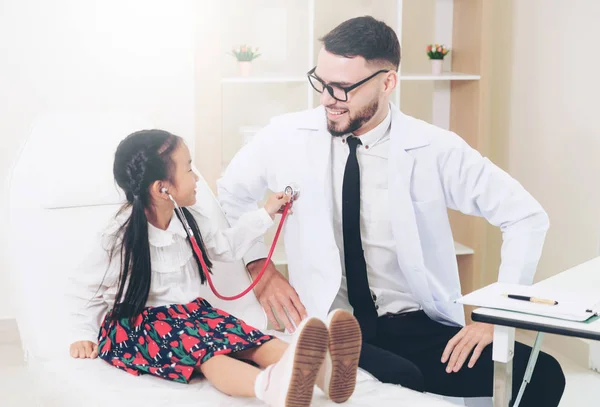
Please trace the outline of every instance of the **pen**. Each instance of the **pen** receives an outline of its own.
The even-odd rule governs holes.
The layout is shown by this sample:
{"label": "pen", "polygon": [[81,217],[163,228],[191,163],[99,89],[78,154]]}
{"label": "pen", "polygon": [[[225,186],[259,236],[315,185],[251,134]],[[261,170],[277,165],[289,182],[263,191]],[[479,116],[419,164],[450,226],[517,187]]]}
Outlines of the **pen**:
{"label": "pen", "polygon": [[544,299],[534,297],[519,295],[508,294],[504,294],[504,296],[513,299],[525,301],[542,304],[551,305],[558,305],[558,302],[554,300]]}

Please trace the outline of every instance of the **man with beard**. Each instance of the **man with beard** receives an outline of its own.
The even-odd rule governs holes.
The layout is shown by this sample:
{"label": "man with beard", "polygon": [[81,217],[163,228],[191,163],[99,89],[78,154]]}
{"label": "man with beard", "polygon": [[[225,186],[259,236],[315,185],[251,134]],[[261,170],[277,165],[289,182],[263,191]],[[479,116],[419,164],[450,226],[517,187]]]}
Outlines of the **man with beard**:
{"label": "man with beard", "polygon": [[[280,190],[294,182],[301,192],[287,221],[284,234],[289,274],[289,282],[270,264],[255,292],[270,321],[277,327],[276,315],[290,332],[306,315],[324,317],[335,308],[351,309],[361,325],[363,344],[359,365],[383,382],[399,384],[420,391],[459,397],[486,397],[493,393],[492,326],[476,322],[465,326],[463,307],[453,302],[461,293],[452,234],[446,208],[485,218],[503,231],[502,261],[499,273],[499,281],[526,284],[532,283],[549,223],[548,217],[537,201],[516,181],[453,133],[400,113],[389,99],[398,82],[400,48],[396,34],[389,26],[368,16],[346,21],[324,36],[316,67],[308,72],[308,80],[320,96],[321,106],[316,109],[277,117],[256,135],[255,139],[238,153],[218,183],[219,200],[232,224],[240,215],[253,209],[267,189]],[[521,405],[557,406],[566,384],[559,362],[542,353]],[[518,393],[531,348],[517,342],[513,363],[513,396]],[[249,272],[255,278],[265,262],[266,248],[262,245],[254,247],[246,256]]]}

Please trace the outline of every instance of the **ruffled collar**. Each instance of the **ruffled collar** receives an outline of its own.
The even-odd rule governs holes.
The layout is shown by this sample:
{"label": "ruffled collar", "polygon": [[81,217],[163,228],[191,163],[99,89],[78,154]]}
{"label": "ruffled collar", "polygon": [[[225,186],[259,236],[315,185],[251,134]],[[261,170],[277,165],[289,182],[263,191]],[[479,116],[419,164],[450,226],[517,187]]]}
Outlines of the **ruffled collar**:
{"label": "ruffled collar", "polygon": [[173,237],[177,235],[185,239],[188,237],[182,224],[174,212],[169,225],[165,231],[156,227],[149,223],[148,224],[148,235],[149,241],[152,246],[159,247],[163,247],[170,246],[174,241]]}

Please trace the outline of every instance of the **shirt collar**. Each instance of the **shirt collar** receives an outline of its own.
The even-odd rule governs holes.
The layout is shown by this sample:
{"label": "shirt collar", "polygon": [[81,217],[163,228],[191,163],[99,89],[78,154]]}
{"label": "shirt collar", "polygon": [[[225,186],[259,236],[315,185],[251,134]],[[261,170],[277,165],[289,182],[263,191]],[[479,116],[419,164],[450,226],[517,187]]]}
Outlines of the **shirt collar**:
{"label": "shirt collar", "polygon": [[[388,112],[385,118],[381,123],[371,130],[364,134],[358,137],[361,141],[361,144],[367,149],[373,146],[382,139],[390,128],[391,118],[391,112],[388,108]],[[344,136],[344,141],[349,136],[351,134]]]}
{"label": "shirt collar", "polygon": [[172,217],[166,230],[159,229],[148,222],[148,238],[151,245],[157,247],[165,247],[173,244],[173,236],[177,235],[185,239],[187,235],[180,220],[179,220],[176,215],[174,211]]}

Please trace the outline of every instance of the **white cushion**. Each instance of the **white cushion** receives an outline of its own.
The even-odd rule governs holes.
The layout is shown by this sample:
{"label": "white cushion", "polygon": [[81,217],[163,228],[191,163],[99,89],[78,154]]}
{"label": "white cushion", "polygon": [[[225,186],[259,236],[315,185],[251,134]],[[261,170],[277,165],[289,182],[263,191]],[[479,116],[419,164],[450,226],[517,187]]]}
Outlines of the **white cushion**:
{"label": "white cushion", "polygon": [[[142,119],[124,114],[99,114],[60,113],[45,116],[37,122],[14,168],[10,185],[9,208],[10,273],[14,281],[18,325],[25,349],[30,357],[47,359],[68,353],[68,344],[64,340],[66,308],[63,299],[66,278],[81,262],[96,235],[120,207],[121,202],[114,190],[112,178],[112,159],[118,142],[132,131],[152,127]],[[252,292],[240,300],[229,302],[218,300],[205,285],[200,294],[213,304],[261,329],[266,328],[266,316]],[[226,294],[241,292],[251,281],[243,264],[240,260],[233,263],[215,263],[213,281]],[[227,222],[216,200],[204,180],[198,183],[198,198],[213,202],[213,220],[223,227],[227,227]],[[74,166],[63,163],[75,160],[80,164]],[[82,157],[93,157],[86,166]],[[88,131],[96,126],[104,132]],[[50,193],[52,197],[44,197],[43,193]],[[54,167],[52,163],[61,163]]]}
{"label": "white cushion", "polygon": [[114,154],[119,141],[129,134],[138,130],[152,128],[150,120],[128,114],[127,113],[81,113],[77,114],[61,113],[48,114],[38,118],[32,130],[31,140],[27,146],[31,155],[36,157],[35,167],[44,172],[45,182],[41,187],[39,196],[43,208],[55,208],[110,204],[117,204],[123,201],[123,196],[115,184],[112,172]]}

